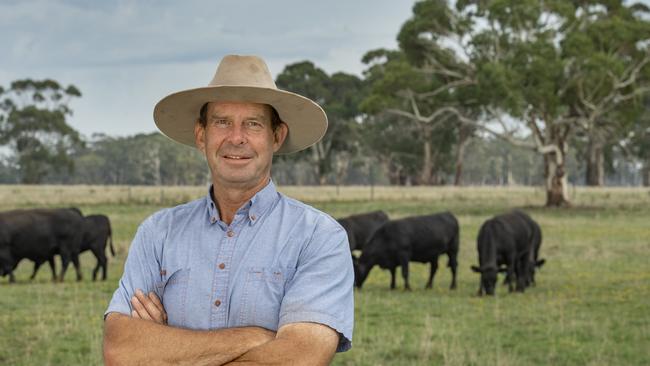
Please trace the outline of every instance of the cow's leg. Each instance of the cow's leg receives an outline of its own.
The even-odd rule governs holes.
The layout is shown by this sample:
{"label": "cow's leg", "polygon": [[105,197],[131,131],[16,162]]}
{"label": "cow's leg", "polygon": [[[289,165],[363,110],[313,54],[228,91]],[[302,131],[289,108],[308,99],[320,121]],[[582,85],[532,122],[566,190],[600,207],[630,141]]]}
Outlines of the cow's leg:
{"label": "cow's leg", "polygon": [[513,281],[515,273],[516,259],[514,255],[510,255],[508,258],[507,271],[506,279],[507,279],[508,288],[509,292],[513,292],[514,290]]}
{"label": "cow's leg", "polygon": [[411,290],[409,282],[409,263],[408,259],[407,259],[402,258],[400,262],[403,277],[405,285],[405,290]]}
{"label": "cow's leg", "polygon": [[70,261],[70,256],[67,250],[61,250],[60,253],[62,267],[59,276],[59,281],[62,282],[64,281],[64,276]]}
{"label": "cow's leg", "polygon": [[34,279],[39,268],[42,263],[43,262],[34,262],[34,267],[33,272],[30,277],[30,281]]}
{"label": "cow's leg", "polygon": [[102,271],[102,280],[106,280],[107,272],[107,259],[103,249],[102,247],[102,250],[93,250],[93,254],[94,254],[97,260],[97,264],[93,272],[93,281],[97,280],[96,279],[97,272],[98,272],[101,267]]}
{"label": "cow's leg", "polygon": [[523,258],[519,258],[516,267],[516,292],[524,292],[527,285],[529,273],[528,262],[529,264],[528,258],[524,256]]}
{"label": "cow's leg", "polygon": [[448,265],[451,271],[452,275],[452,280],[450,285],[450,289],[456,289],[457,285],[456,283],[457,269],[458,264],[456,256],[456,254],[449,254],[449,261]]}
{"label": "cow's leg", "polygon": [[56,271],[54,255],[48,259],[48,261],[52,274],[52,281],[55,282],[56,280]]}
{"label": "cow's leg", "polygon": [[92,280],[92,281],[96,281],[96,277],[97,273],[99,270],[101,266],[100,262],[98,259],[95,268],[93,269]]}
{"label": "cow's leg", "polygon": [[438,267],[438,257],[436,256],[430,263],[430,273],[428,281],[425,288],[427,289],[431,289],[433,280],[434,277]]}
{"label": "cow's leg", "polygon": [[393,267],[389,269],[391,276],[391,280],[390,289],[393,290],[396,288],[396,267]]}
{"label": "cow's leg", "polygon": [[534,287],[536,286],[535,277],[535,269],[536,271],[535,265],[536,264],[532,263],[530,265],[530,284],[533,288]]}
{"label": "cow's leg", "polygon": [[102,279],[104,282],[107,278],[107,258],[105,254],[105,250],[106,249],[102,248],[99,259],[101,263],[102,269]]}
{"label": "cow's leg", "polygon": [[515,276],[515,267],[514,263],[508,265],[508,273],[505,275],[510,279],[508,282],[508,292],[513,292],[515,289],[513,285],[512,284],[513,281],[512,280]]}
{"label": "cow's leg", "polygon": [[74,265],[76,272],[77,277],[77,281],[81,281],[82,279],[82,275],[79,261],[78,254],[78,253],[72,255],[72,261]]}
{"label": "cow's leg", "polygon": [[107,260],[104,260],[103,264],[102,277],[102,281],[106,281],[107,277]]}

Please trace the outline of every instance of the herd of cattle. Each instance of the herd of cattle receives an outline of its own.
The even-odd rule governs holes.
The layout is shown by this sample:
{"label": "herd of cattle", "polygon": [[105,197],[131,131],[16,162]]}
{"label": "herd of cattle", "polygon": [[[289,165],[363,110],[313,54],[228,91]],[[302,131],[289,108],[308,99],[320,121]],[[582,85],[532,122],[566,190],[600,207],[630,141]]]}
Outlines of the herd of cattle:
{"label": "herd of cattle", "polygon": [[[35,209],[0,212],[0,276],[9,276],[9,282],[15,282],[14,270],[22,259],[28,259],[34,262],[34,269],[30,279],[34,278],[41,264],[47,261],[51,268],[53,280],[63,281],[67,267],[71,260],[75,267],[78,281],[82,279],[79,262],[79,254],[90,249],[97,259],[97,264],[93,271],[93,280],[95,280],[99,269],[102,268],[102,279],[106,280],[107,270],[107,259],[105,253],[105,248],[108,241],[112,255],[115,256],[112,240],[112,235],[110,221],[105,215],[95,215],[83,216],[80,210],[76,208],[63,208],[61,209]],[[62,265],[61,270],[57,278],[54,258],[56,254],[60,256]]]}
{"label": "herd of cattle", "polygon": [[[102,279],[106,280],[107,262],[105,251],[107,242],[114,257],[110,220],[104,215],[83,216],[78,208],[35,209],[0,212],[0,276],[9,276],[9,282],[15,282],[14,271],[21,259],[28,259],[34,262],[34,269],[30,279],[34,278],[41,264],[47,261],[51,268],[53,280],[63,281],[67,267],[71,261],[75,265],[77,280],[82,278],[79,263],[79,254],[90,249],[98,261],[93,271],[93,281],[101,267]],[[360,257],[352,254],[355,276],[355,285],[360,289],[374,265],[390,270],[392,290],[396,287],[395,269],[400,266],[406,289],[410,289],[409,278],[409,261],[430,263],[430,272],[426,288],[431,288],[438,265],[438,256],[447,255],[452,277],[450,288],[455,290],[459,247],[459,224],[454,215],[448,212],[391,220],[382,210],[342,218],[338,220],[347,232],[351,253],[361,252]],[[535,270],[546,262],[539,258],[542,236],[540,226],[523,211],[515,210],[487,220],[480,228],[477,240],[478,266],[471,266],[472,270],[481,274],[478,294],[494,295],[498,273],[506,273],[505,282],[510,290],[523,292],[525,288],[535,283]],[[57,278],[54,256],[61,256],[62,268]]]}
{"label": "herd of cattle", "polygon": [[[452,274],[451,289],[456,289],[457,259],[459,248],[459,224],[454,215],[448,212],[391,220],[382,210],[369,213],[354,215],[338,220],[348,234],[351,252],[361,251],[361,256],[352,255],[355,274],[355,285],[360,289],[372,268],[377,265],[381,268],[389,270],[391,275],[390,289],[395,289],[395,270],[400,266],[406,289],[410,289],[409,280],[409,261],[430,263],[430,272],[426,288],[432,288],[433,279],[438,267],[438,256],[446,254],[448,258],[448,265]],[[535,283],[535,270],[546,262],[539,258],[542,236],[540,226],[527,214],[519,209],[488,219],[480,229],[477,241],[478,259],[479,265],[471,267],[474,272],[480,273],[480,283],[478,294],[494,295],[498,272],[506,272],[505,282],[510,291],[524,292],[525,288]]]}

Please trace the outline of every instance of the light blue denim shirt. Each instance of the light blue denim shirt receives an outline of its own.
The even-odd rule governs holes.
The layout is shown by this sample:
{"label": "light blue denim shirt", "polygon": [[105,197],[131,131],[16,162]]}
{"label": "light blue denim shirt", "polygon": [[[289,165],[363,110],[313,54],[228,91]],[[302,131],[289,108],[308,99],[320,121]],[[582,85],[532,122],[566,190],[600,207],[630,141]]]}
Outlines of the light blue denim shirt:
{"label": "light blue denim shirt", "polygon": [[285,324],[297,322],[315,322],[329,326],[340,334],[338,353],[350,349],[353,329],[353,286],[354,276],[346,231],[328,215],[278,192],[272,181],[240,209],[229,226],[220,220],[218,211],[209,194],[204,198],[155,213],[141,224],[131,245],[122,277],[105,314],[116,312],[131,315],[130,299],[136,290],[153,291],[160,297],[167,313],[169,325],[188,329],[203,330],[249,326],[257,326],[276,331]]}

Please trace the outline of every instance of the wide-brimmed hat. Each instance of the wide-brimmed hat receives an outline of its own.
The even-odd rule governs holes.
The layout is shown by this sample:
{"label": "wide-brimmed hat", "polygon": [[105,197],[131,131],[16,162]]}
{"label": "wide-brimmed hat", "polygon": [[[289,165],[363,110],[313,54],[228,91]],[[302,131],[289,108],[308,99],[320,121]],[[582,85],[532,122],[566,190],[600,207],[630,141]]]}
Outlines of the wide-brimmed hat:
{"label": "wide-brimmed hat", "polygon": [[194,126],[199,116],[200,108],[207,102],[221,101],[258,103],[271,105],[278,113],[281,120],[287,124],[289,131],[284,143],[277,153],[284,154],[299,151],[308,147],[319,141],[327,130],[327,116],[321,107],[310,99],[294,93],[278,89],[264,61],[257,56],[246,56],[228,55],[222,59],[212,80],[206,87],[185,90],[168,95],[158,102],[154,109],[154,119],[157,126],[166,136],[178,142],[195,147]]}

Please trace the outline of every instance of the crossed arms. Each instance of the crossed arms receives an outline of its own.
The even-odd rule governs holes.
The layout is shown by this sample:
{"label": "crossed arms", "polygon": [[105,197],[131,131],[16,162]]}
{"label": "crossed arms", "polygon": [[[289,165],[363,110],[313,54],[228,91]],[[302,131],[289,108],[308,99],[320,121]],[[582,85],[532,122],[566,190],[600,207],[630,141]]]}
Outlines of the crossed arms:
{"label": "crossed arms", "polygon": [[134,310],[130,317],[119,313],[109,313],[105,321],[104,350],[104,360],[106,365],[135,365],[143,363],[161,365],[276,365],[328,365],[334,355],[339,341],[338,333],[326,325],[305,322],[288,324],[281,327],[277,333],[260,327],[230,328],[212,331],[196,331],[166,326],[166,314],[160,301],[153,292],[146,295],[138,290],[131,301]]}

